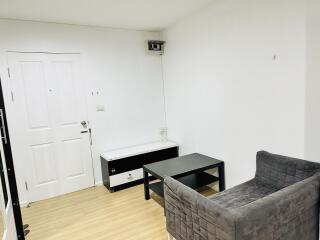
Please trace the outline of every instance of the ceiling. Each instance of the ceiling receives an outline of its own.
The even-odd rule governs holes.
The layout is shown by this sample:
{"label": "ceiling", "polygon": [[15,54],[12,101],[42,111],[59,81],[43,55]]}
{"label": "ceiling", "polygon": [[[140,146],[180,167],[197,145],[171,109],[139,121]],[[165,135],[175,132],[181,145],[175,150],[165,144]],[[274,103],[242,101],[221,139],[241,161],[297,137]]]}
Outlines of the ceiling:
{"label": "ceiling", "polygon": [[62,23],[119,28],[142,30],[151,30],[155,31],[164,29],[171,24],[207,5],[214,0],[0,0],[0,18],[28,20],[49,22]]}

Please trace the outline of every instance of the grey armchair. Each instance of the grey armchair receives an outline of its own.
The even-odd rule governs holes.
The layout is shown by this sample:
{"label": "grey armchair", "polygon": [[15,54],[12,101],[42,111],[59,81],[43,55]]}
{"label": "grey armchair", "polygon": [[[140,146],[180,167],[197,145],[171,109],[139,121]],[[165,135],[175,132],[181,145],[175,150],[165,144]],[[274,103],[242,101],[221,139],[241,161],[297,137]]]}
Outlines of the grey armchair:
{"label": "grey armchair", "polygon": [[319,208],[320,164],[273,154],[262,151],[257,153],[257,164],[256,175],[252,180],[220,193],[216,194],[209,198],[205,197],[175,180],[169,177],[164,180],[167,229],[172,238],[179,240],[319,240]]}

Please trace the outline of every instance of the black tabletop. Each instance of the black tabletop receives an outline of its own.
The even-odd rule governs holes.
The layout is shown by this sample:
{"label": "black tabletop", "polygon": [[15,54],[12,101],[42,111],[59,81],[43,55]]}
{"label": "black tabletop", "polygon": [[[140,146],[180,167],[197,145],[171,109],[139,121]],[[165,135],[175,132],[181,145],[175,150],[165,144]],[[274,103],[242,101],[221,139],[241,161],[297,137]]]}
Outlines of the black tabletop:
{"label": "black tabletop", "polygon": [[145,170],[161,180],[168,176],[173,177],[182,175],[215,167],[223,163],[224,162],[198,153],[187,155],[158,162],[142,166]]}

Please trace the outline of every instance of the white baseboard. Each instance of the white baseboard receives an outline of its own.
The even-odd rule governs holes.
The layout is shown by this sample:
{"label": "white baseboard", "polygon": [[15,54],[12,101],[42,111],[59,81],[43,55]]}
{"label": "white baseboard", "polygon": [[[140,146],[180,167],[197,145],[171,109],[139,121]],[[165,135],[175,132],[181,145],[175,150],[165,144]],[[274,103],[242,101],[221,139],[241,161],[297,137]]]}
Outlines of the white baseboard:
{"label": "white baseboard", "polygon": [[26,207],[29,203],[25,201],[21,202],[20,203],[20,207],[23,208],[21,207]]}
{"label": "white baseboard", "polygon": [[[20,207],[23,208],[21,207],[25,207],[30,203],[25,201],[20,201]],[[103,182],[101,181],[99,181],[95,183],[94,187],[102,186],[103,184]]]}
{"label": "white baseboard", "polygon": [[103,182],[101,181],[99,181],[95,183],[95,186],[102,186],[103,184]]}

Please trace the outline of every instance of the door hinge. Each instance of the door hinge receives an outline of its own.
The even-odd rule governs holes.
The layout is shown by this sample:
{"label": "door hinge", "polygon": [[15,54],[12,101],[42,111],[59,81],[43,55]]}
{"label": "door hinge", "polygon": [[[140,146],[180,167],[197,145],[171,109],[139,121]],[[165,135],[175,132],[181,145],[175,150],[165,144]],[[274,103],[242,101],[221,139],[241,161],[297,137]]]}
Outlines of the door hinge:
{"label": "door hinge", "polygon": [[93,144],[92,135],[92,131],[90,127],[89,130],[89,134],[90,142],[90,146],[94,145]]}
{"label": "door hinge", "polygon": [[8,73],[8,77],[11,78],[10,68],[7,68]]}
{"label": "door hinge", "polygon": [[13,103],[14,101],[14,95],[12,90],[11,92],[11,97]]}
{"label": "door hinge", "polygon": [[25,186],[27,192],[29,190],[28,185],[28,184],[25,180]]}

